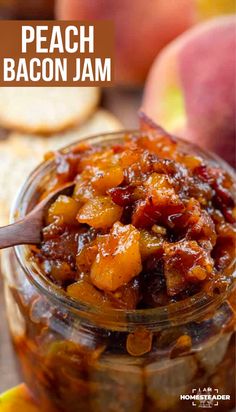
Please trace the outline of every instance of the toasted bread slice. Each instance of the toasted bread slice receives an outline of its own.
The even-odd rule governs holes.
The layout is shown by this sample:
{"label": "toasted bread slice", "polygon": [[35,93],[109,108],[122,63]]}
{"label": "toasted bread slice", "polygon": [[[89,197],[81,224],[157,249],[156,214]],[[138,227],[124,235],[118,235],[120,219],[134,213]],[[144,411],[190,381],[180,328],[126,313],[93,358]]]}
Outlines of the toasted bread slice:
{"label": "toasted bread slice", "polygon": [[122,126],[118,119],[106,110],[100,109],[80,128],[77,127],[61,134],[56,134],[48,138],[43,137],[39,135],[32,136],[15,132],[10,134],[8,138],[0,142],[0,162],[1,166],[0,179],[0,225],[4,225],[8,223],[9,219],[9,213],[11,205],[19,189],[29,174],[43,159],[45,153],[52,150],[56,150],[87,136],[102,133],[120,130]]}
{"label": "toasted bread slice", "polygon": [[22,88],[8,87],[2,87],[0,90],[0,126],[11,129],[28,133],[34,133],[49,134],[59,132],[77,124],[82,124],[94,111],[99,101],[100,93],[100,89],[96,87],[29,87]]}

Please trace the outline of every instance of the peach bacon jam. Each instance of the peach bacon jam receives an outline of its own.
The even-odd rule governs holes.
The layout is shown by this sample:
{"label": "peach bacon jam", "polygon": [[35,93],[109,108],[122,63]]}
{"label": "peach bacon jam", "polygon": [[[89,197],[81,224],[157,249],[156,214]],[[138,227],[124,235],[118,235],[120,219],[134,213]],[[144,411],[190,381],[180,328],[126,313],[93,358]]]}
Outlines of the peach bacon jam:
{"label": "peach bacon jam", "polygon": [[200,155],[185,149],[185,145],[160,129],[156,131],[124,134],[123,139],[107,146],[92,145],[81,143],[63,152],[57,152],[48,156],[55,158],[56,174],[47,190],[51,191],[70,182],[76,182],[73,191],[70,195],[60,195],[48,209],[42,234],[42,242],[38,248],[32,248],[32,258],[47,277],[66,292],[72,299],[102,308],[125,309],[143,309],[164,306],[187,298],[203,290],[208,294],[222,293],[232,281],[231,271],[227,276],[225,270],[231,266],[234,258],[235,236],[234,226],[236,211],[233,195],[234,190],[232,176],[218,166],[217,162],[208,160]]}

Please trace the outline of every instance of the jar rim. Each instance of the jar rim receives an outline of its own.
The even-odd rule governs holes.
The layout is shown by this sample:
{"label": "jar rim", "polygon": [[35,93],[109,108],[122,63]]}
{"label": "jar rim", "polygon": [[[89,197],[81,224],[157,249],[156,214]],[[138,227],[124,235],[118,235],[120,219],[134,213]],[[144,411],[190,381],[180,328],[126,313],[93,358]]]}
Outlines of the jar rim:
{"label": "jar rim", "polygon": [[[213,307],[218,307],[224,300],[231,286],[227,287],[225,292],[211,296],[202,291],[178,302],[172,303],[168,305],[155,308],[126,310],[113,308],[103,309],[76,300],[69,296],[60,287],[56,285],[47,278],[37,264],[28,259],[29,248],[25,245],[18,245],[13,248],[17,260],[28,279],[37,289],[51,301],[68,309],[76,315],[101,323],[108,324],[118,329],[137,327],[140,325],[150,328],[162,327],[169,324],[180,324],[195,319],[205,313],[209,309]],[[30,196],[39,188],[34,186],[40,176],[46,176],[55,165],[54,158],[41,163],[34,169],[18,192],[11,210],[11,224],[20,218],[23,218],[28,211],[28,207]],[[64,153],[80,143],[100,144],[120,139],[126,134],[155,134],[155,131],[125,130],[108,133],[102,133],[81,139],[59,150],[60,152]],[[214,162],[219,165],[231,175],[236,182],[236,178],[233,169],[222,159],[216,155],[200,148],[196,145],[181,138],[175,137],[177,141],[185,147],[190,148],[202,156]],[[232,271],[235,262],[231,262],[230,267],[226,268]]]}

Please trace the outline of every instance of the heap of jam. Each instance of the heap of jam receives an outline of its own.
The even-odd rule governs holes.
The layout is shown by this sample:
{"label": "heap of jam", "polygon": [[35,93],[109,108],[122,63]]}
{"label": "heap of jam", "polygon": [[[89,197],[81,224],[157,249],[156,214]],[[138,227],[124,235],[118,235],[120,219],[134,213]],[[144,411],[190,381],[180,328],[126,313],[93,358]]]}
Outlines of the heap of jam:
{"label": "heap of jam", "polygon": [[55,153],[56,175],[49,190],[64,186],[68,182],[75,182],[73,192],[69,195],[60,195],[50,207],[47,214],[40,247],[33,250],[33,258],[50,280],[65,290],[69,296],[81,302],[105,308],[130,309],[141,309],[158,307],[182,300],[201,291],[209,293],[220,293],[231,280],[225,274],[225,269],[230,266],[234,258],[235,234],[233,225],[236,217],[232,177],[215,163],[210,163],[200,156],[184,150],[181,143],[163,131],[157,130],[124,135],[123,140],[107,146],[92,146],[82,143],[63,153],[59,152]]}

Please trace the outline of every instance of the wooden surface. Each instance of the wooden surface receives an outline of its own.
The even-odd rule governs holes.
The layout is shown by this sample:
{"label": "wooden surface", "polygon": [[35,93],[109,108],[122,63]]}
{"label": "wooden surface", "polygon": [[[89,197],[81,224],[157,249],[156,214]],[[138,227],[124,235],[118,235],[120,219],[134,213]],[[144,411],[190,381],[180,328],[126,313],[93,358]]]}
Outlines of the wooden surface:
{"label": "wooden surface", "polygon": [[[1,318],[0,325],[0,393],[16,385],[22,381],[18,368],[17,363],[11,343],[6,318],[3,294],[3,284],[1,276],[0,279],[0,314]],[[106,89],[102,102],[102,105],[116,115],[122,122],[125,128],[133,128],[137,127],[137,111],[141,103],[141,90],[135,90],[131,91],[127,89],[118,90],[116,89]]]}

